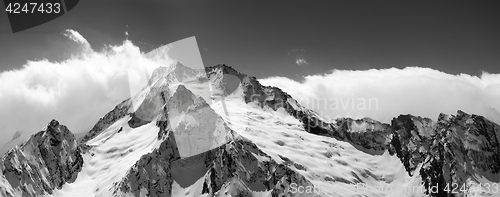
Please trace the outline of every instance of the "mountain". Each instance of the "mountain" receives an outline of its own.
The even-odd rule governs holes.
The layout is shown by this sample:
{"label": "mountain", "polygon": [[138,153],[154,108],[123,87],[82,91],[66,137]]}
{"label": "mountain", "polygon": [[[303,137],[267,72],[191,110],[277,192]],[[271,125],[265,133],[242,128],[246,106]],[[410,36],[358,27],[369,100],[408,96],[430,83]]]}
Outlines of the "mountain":
{"label": "mountain", "polygon": [[[42,194],[52,194],[54,189],[59,189],[66,183],[70,183],[74,181],[83,164],[83,160],[80,149],[73,135],[64,125],[60,125],[58,121],[52,120],[45,129],[33,135],[30,139],[19,146],[12,149],[4,155],[0,168],[2,171],[2,182],[8,181],[7,187],[11,192],[5,192],[5,196],[17,194],[22,194],[22,196],[38,196]],[[3,192],[8,189],[2,189]]]}
{"label": "mountain", "polygon": [[[438,195],[444,196],[449,194],[445,189],[448,184],[451,188],[453,183],[465,190],[468,188],[475,188],[480,184],[481,179],[486,179],[496,183],[500,182],[500,127],[492,122],[481,116],[467,114],[459,110],[456,116],[441,114],[436,123],[432,123],[430,120],[408,115],[395,118],[392,123],[393,133],[391,148],[397,155],[405,165],[408,173],[419,173],[423,179],[424,184],[427,188],[436,185],[443,185],[437,191]],[[419,164],[421,169],[417,172],[416,168]]]}
{"label": "mountain", "polygon": [[29,139],[29,136],[24,132],[20,131],[16,131],[12,137],[12,139],[1,147],[0,151],[0,155],[2,155],[9,151],[11,149],[25,141]]}
{"label": "mountain", "polygon": [[[378,152],[387,150],[390,154],[399,157],[410,177],[417,173],[423,180],[423,184],[427,190],[423,192],[432,196],[454,195],[451,191],[455,188],[468,189],[469,194],[476,193],[477,187],[483,186],[481,181],[496,183],[500,182],[499,168],[500,164],[500,151],[499,147],[500,127],[496,124],[481,116],[471,115],[458,111],[456,116],[440,115],[437,123],[433,123],[430,119],[404,115],[395,118],[390,125],[367,118],[356,120],[345,118],[336,120],[335,123],[328,123],[316,113],[301,106],[289,95],[278,88],[260,85],[254,77],[247,77],[225,65],[207,68],[208,73],[219,73],[230,74],[241,78],[245,103],[256,101],[262,107],[268,107],[274,110],[281,107],[290,115],[300,120],[305,131],[313,134],[331,137],[350,143],[359,150],[370,153]],[[432,186],[438,186],[436,191],[429,191]],[[415,173],[417,166],[421,170]]]}
{"label": "mountain", "polygon": [[[116,185],[114,195],[121,196],[131,195],[136,196],[152,196],[205,195],[214,195],[223,192],[227,195],[250,195],[256,191],[272,193],[274,195],[280,195],[287,194],[277,185],[289,185],[288,179],[296,181],[304,185],[311,185],[304,177],[284,165],[280,165],[272,160],[254,144],[248,140],[236,134],[225,124],[223,120],[201,97],[197,97],[181,85],[170,99],[168,106],[175,110],[169,111],[169,116],[174,116],[170,125],[172,129],[168,132],[167,136],[158,149],[141,157],[139,161],[134,164],[125,177]],[[225,191],[225,185],[231,185],[238,183],[237,191]]]}
{"label": "mountain", "polygon": [[203,76],[206,73],[203,73],[203,69],[195,69],[184,65],[180,62],[178,62],[173,65],[168,67],[160,67],[154,70],[151,77],[149,81],[149,85],[150,84],[161,79],[165,80],[165,82],[171,85],[179,83],[185,82],[196,79]]}
{"label": "mountain", "polygon": [[[239,72],[229,66],[221,65],[206,67],[204,71],[190,68],[179,63],[169,67],[159,67],[154,71],[147,85],[136,95],[120,103],[96,123],[92,129],[78,141],[66,128],[55,121],[20,146],[9,151],[2,159],[0,182],[0,193],[5,196],[243,196],[500,196],[497,185],[500,181],[500,126],[479,115],[471,115],[461,111],[454,115],[440,114],[436,123],[428,118],[406,115],[395,117],[389,124],[368,118],[359,119],[341,118],[332,121],[323,119],[318,113],[303,106],[287,93],[276,87],[261,85],[257,79]],[[39,172],[31,169],[47,169]]]}

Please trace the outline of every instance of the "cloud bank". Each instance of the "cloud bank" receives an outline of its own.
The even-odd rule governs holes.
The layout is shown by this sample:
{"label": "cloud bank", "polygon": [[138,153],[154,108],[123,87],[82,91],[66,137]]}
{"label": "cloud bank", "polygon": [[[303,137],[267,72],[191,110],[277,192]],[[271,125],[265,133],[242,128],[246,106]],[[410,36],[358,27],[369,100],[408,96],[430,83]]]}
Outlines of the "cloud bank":
{"label": "cloud bank", "polygon": [[351,117],[355,118],[368,117],[388,123],[392,118],[402,114],[411,114],[436,120],[440,113],[455,114],[457,110],[462,110],[468,113],[482,115],[491,120],[500,123],[500,74],[483,73],[480,77],[465,74],[453,75],[428,68],[408,67],[403,69],[394,68],[378,70],[374,69],[361,71],[335,70],[327,74],[307,76],[301,83],[285,77],[272,77],[259,80],[262,84],[276,86],[287,92],[305,106],[316,111],[327,118],[334,119],[340,117]]}
{"label": "cloud bank", "polygon": [[78,43],[80,52],[64,62],[51,62],[46,60],[36,61],[30,61],[20,69],[8,71],[0,73],[0,132],[4,137],[0,138],[0,145],[6,143],[18,130],[30,135],[41,130],[51,119],[56,119],[67,126],[73,132],[86,132],[106,113],[114,108],[117,104],[130,96],[129,76],[144,76],[145,72],[150,73],[159,66],[171,64],[175,61],[164,55],[159,57],[148,57],[129,41],[125,41],[121,46],[109,46],[107,50],[100,52],[93,51],[85,38],[77,32],[72,30],[64,32],[69,42]]}

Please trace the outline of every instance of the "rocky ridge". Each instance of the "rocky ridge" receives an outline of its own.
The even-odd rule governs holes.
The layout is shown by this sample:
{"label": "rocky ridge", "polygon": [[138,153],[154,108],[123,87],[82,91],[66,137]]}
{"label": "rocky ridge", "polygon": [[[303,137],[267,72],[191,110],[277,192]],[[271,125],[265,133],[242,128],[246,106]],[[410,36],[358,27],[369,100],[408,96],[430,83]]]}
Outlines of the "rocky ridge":
{"label": "rocky ridge", "polygon": [[[73,134],[64,125],[60,125],[58,121],[52,120],[45,129],[35,134],[26,142],[9,151],[2,159],[1,167],[2,175],[16,193],[20,193],[23,196],[38,196],[42,194],[51,194],[54,189],[60,189],[63,184],[74,181],[83,164],[83,160],[80,148]],[[13,192],[6,191],[6,196],[13,195]]]}
{"label": "rocky ridge", "polygon": [[[243,89],[245,102],[258,102],[262,107],[266,106],[274,110],[281,107],[285,109],[288,113],[302,122],[305,130],[309,133],[326,136],[349,142],[359,147],[361,151],[373,150],[378,151],[388,150],[392,155],[397,155],[403,163],[409,175],[413,175],[420,166],[420,174],[423,180],[426,191],[430,196],[455,196],[445,187],[455,185],[471,188],[480,184],[476,175],[481,175],[494,182],[500,182],[500,148],[499,144],[500,134],[500,127],[482,116],[468,114],[459,110],[456,116],[440,114],[437,123],[428,118],[417,117],[410,115],[402,115],[392,120],[391,125],[367,118],[356,120],[349,118],[343,118],[330,122],[323,119],[315,112],[302,106],[287,93],[276,87],[261,85],[254,77],[250,77],[240,73],[226,65],[217,65],[212,67],[206,67],[207,76],[218,78],[225,75],[233,75],[240,79],[241,86]],[[429,192],[431,186],[440,186],[438,192]],[[466,191],[472,193],[475,191]]]}
{"label": "rocky ridge", "polygon": [[[199,116],[200,125],[192,127],[184,127],[180,130],[170,124],[166,137],[158,149],[141,157],[122,180],[115,185],[114,196],[130,195],[137,196],[174,196],[174,181],[183,188],[190,187],[198,187],[190,191],[200,194],[207,194],[211,196],[226,195],[230,194],[248,196],[257,191],[263,192],[268,191],[274,196],[290,194],[288,188],[290,183],[299,183],[306,186],[311,184],[303,176],[284,165],[276,163],[253,143],[234,133],[208,105],[201,97],[196,97],[181,84],[168,102],[169,109],[169,115],[178,116],[185,113],[190,114],[203,114],[203,118]],[[238,185],[237,189],[229,191],[227,185]],[[203,131],[202,133],[198,133],[192,138],[187,134],[197,131]],[[183,156],[187,150],[198,154]],[[203,181],[196,183],[198,179]],[[220,125],[215,127],[211,124]],[[205,132],[204,128],[208,128]]]}

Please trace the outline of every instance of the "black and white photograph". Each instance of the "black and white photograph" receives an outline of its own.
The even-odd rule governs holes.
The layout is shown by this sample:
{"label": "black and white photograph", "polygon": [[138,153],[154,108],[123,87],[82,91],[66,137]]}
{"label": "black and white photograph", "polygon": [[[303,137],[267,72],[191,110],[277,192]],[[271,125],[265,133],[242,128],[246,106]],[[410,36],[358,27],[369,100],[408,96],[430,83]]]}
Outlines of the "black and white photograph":
{"label": "black and white photograph", "polygon": [[430,0],[408,1],[384,0],[181,0],[2,0],[0,14],[0,197],[500,197],[500,2],[489,0]]}

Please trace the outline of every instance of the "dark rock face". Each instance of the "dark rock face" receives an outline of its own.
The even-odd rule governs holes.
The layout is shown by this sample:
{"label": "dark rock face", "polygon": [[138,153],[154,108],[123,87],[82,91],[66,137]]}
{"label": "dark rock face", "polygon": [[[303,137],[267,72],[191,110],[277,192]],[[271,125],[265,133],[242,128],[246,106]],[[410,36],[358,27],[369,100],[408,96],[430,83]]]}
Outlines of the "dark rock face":
{"label": "dark rock face", "polygon": [[[290,183],[296,183],[303,186],[313,185],[301,175],[290,168],[282,164],[278,164],[262,151],[253,143],[243,138],[239,137],[220,148],[215,150],[208,156],[211,167],[206,175],[204,185],[205,190],[204,193],[215,194],[222,191],[223,185],[235,177],[247,188],[252,191],[272,191],[272,196],[291,195],[289,188]],[[261,160],[257,159],[261,156]]]}
{"label": "dark rock face", "polygon": [[64,125],[60,125],[56,120],[52,120],[48,125],[45,130],[41,131],[34,135],[26,142],[8,152],[2,159],[2,173],[14,189],[20,189],[22,192],[22,196],[37,196],[43,194],[51,194],[54,188],[60,189],[63,184],[74,181],[83,164],[83,159],[81,155],[81,151],[73,134]]}
{"label": "dark rock face", "polygon": [[460,187],[464,185],[470,187],[468,180],[478,183],[474,174],[483,175],[491,181],[496,182],[500,181],[499,169],[500,163],[500,148],[498,139],[500,131],[499,126],[492,122],[481,116],[467,114],[459,110],[456,116],[449,116],[441,114],[435,124],[429,119],[407,115],[402,115],[392,120],[393,138],[391,142],[389,151],[400,158],[409,174],[414,174],[417,167],[421,165],[419,172],[426,188],[437,186],[438,190],[433,193],[427,193],[433,196],[454,196],[443,189],[454,184]]}
{"label": "dark rock face", "polygon": [[333,137],[346,141],[351,142],[364,148],[379,151],[388,149],[390,141],[392,140],[391,129],[390,125],[373,120],[369,118],[365,118],[356,120],[349,118],[336,119],[336,123],[332,127],[334,128]]}
{"label": "dark rock face", "polygon": [[[451,150],[457,150],[452,147],[461,147],[462,152],[466,152],[467,158],[471,160],[472,165],[476,167],[480,171],[493,173],[495,174],[500,172],[500,127],[494,123],[481,116],[464,114],[466,113],[459,111],[457,116],[452,117],[449,121],[451,125],[456,127],[456,129],[446,133],[450,143],[451,144]],[[461,133],[465,131],[465,135]],[[450,146],[445,146],[446,149]],[[456,134],[452,133],[456,131]]]}
{"label": "dark rock face", "polygon": [[425,160],[430,151],[431,147],[436,148],[433,146],[435,134],[434,128],[425,127],[421,126],[417,127],[417,125],[430,125],[432,121],[428,119],[423,119],[419,117],[415,117],[410,115],[400,115],[399,117],[393,119],[391,125],[393,133],[390,152],[392,153],[396,153],[405,166],[410,175],[412,175],[417,166]]}
{"label": "dark rock face", "polygon": [[390,153],[398,156],[405,167],[409,175],[413,175],[419,164],[422,165],[419,172],[424,183],[424,187],[427,188],[434,186],[439,186],[437,193],[430,194],[432,196],[445,196],[448,194],[443,190],[446,183],[443,177],[442,169],[444,164],[443,159],[443,149],[441,144],[434,139],[439,139],[440,135],[436,133],[436,129],[431,120],[409,115],[400,115],[400,116],[392,120],[393,137],[389,149]]}
{"label": "dark rock face", "polygon": [[278,164],[251,142],[239,136],[235,136],[233,140],[226,144],[215,149],[185,159],[181,159],[177,148],[174,135],[170,133],[167,139],[161,144],[160,148],[149,154],[143,156],[131,169],[123,180],[116,185],[114,195],[119,196],[129,192],[135,196],[140,196],[141,192],[149,196],[172,196],[172,185],[174,180],[182,187],[186,187],[195,183],[198,179],[202,179],[204,185],[197,190],[198,194],[211,194],[208,196],[215,196],[225,191],[224,189],[229,184],[237,184],[239,189],[232,195],[239,196],[248,196],[253,191],[272,191],[272,196],[290,195],[289,185],[292,183],[307,186],[313,185],[301,175],[284,165]]}
{"label": "dark rock face", "polygon": [[117,184],[114,193],[115,196],[121,196],[119,192],[127,193],[131,193],[135,196],[140,196],[141,192],[145,189],[147,193],[147,196],[171,196],[171,186],[173,182],[171,174],[171,162],[180,158],[176,143],[172,133],[171,133],[160,146],[159,148],[152,152],[141,157],[122,180],[121,182]]}

